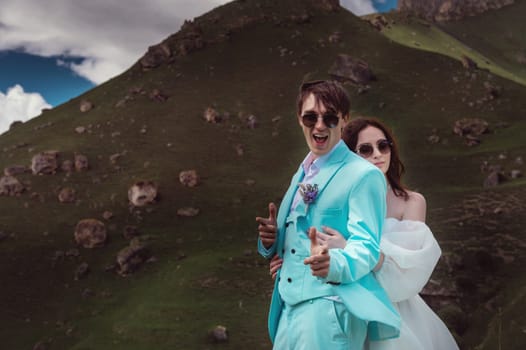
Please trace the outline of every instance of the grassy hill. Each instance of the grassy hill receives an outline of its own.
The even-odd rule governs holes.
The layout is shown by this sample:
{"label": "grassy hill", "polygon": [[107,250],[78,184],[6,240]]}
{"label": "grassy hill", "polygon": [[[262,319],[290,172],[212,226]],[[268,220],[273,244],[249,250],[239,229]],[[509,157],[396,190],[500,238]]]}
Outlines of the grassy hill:
{"label": "grassy hill", "polygon": [[[481,164],[501,165],[505,171],[526,169],[515,160],[525,154],[526,87],[486,71],[464,69],[455,59],[394,44],[362,20],[343,10],[323,10],[325,2],[292,0],[232,1],[194,20],[199,30],[178,32],[161,43],[173,53],[155,68],[143,69],[139,63],[112,80],[24,124],[17,125],[0,137],[0,166],[29,165],[34,154],[48,150],[59,150],[61,159],[72,159],[76,152],[89,157],[89,171],[46,175],[16,175],[28,189],[18,197],[0,197],[0,229],[2,233],[0,263],[2,313],[0,327],[3,349],[27,349],[38,343],[51,349],[269,349],[266,321],[271,285],[266,261],[256,254],[256,215],[265,215],[268,201],[279,202],[297,165],[305,155],[304,141],[295,119],[295,95],[301,80],[324,78],[339,53],[366,60],[378,79],[366,89],[347,83],[354,115],[376,115],[391,125],[400,141],[409,186],[426,194],[429,210],[428,221],[444,251],[432,282],[455,293],[426,297],[457,335],[463,349],[494,349],[496,343],[507,349],[524,347],[524,289],[523,264],[526,181],[520,177],[488,190],[481,187],[488,173],[481,172]],[[155,259],[124,278],[110,269],[119,251],[130,243],[121,233],[129,225],[136,226]],[[76,246],[73,235],[78,220],[95,217],[105,223],[110,237],[105,247],[87,249]],[[469,148],[462,137],[452,134],[453,122],[464,117],[484,118],[492,131],[482,137],[481,145]],[[145,208],[131,208],[126,194],[130,186],[141,179],[157,183],[160,198]],[[229,342],[215,345],[206,334],[215,325],[225,325],[229,331]],[[179,172],[194,168],[200,176],[200,185],[189,189],[179,182]],[[76,203],[60,203],[56,196],[62,187],[75,189]],[[211,106],[224,117],[221,123],[206,123],[202,114]],[[200,208],[197,217],[185,217],[175,214],[180,207]],[[487,99],[486,81],[499,88],[499,98]],[[95,107],[86,113],[78,111],[81,100],[90,100]],[[84,261],[91,272],[76,279],[75,272]],[[246,127],[251,114],[258,120],[255,128]],[[201,44],[189,46],[197,33]],[[104,220],[103,212],[111,211],[114,217]],[[431,134],[439,138],[437,144],[429,141]],[[337,31],[341,40],[328,40]],[[74,131],[79,126],[86,128],[84,134]],[[119,153],[115,165],[109,158]]]}

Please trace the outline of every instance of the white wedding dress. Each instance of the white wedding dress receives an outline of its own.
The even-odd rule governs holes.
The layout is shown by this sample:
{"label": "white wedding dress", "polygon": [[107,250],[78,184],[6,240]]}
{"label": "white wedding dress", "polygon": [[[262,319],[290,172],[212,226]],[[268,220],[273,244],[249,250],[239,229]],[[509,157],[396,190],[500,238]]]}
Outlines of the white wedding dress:
{"label": "white wedding dress", "polygon": [[424,222],[387,218],[385,222],[380,247],[385,256],[384,262],[380,270],[375,274],[378,280],[401,315],[401,329],[399,338],[382,341],[371,341],[367,343],[365,348],[369,350],[455,350],[459,349],[453,337],[445,325],[418,294],[428,281],[441,254],[441,250],[428,226]]}

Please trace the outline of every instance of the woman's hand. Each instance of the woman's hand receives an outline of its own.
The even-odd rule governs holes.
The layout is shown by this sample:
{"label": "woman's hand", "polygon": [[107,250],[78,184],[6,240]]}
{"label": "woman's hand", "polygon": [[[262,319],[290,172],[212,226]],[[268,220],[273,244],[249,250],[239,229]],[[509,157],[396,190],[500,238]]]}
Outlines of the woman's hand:
{"label": "woman's hand", "polygon": [[283,261],[277,254],[271,259],[270,264],[270,274],[273,280],[275,280],[278,270],[281,268]]}
{"label": "woman's hand", "polygon": [[322,226],[323,232],[317,231],[316,232],[317,239],[320,244],[326,244],[330,248],[345,248],[347,242],[345,238],[336,230],[326,226]]}

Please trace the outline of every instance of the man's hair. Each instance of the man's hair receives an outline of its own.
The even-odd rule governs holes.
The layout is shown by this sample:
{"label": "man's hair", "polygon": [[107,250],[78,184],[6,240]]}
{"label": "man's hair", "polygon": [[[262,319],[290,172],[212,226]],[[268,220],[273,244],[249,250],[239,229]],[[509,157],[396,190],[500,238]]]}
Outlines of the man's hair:
{"label": "man's hair", "polygon": [[297,100],[297,116],[301,115],[303,104],[310,94],[313,94],[316,99],[316,103],[322,103],[329,112],[340,113],[344,118],[349,116],[350,104],[350,100],[346,90],[342,86],[341,84],[335,81],[327,80],[318,80],[316,81],[306,82],[301,85]]}

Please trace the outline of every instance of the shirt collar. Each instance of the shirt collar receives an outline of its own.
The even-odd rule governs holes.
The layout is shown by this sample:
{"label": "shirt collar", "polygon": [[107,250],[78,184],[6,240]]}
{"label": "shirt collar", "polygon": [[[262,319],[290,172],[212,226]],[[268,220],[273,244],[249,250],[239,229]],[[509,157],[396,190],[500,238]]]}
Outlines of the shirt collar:
{"label": "shirt collar", "polygon": [[313,170],[320,170],[330,157],[333,152],[339,147],[342,142],[343,144],[343,140],[340,140],[330,151],[322,156],[315,159],[314,158],[315,155],[311,152],[309,152],[307,156],[305,158],[302,163],[302,167],[304,171],[306,175],[308,171],[312,166]]}

